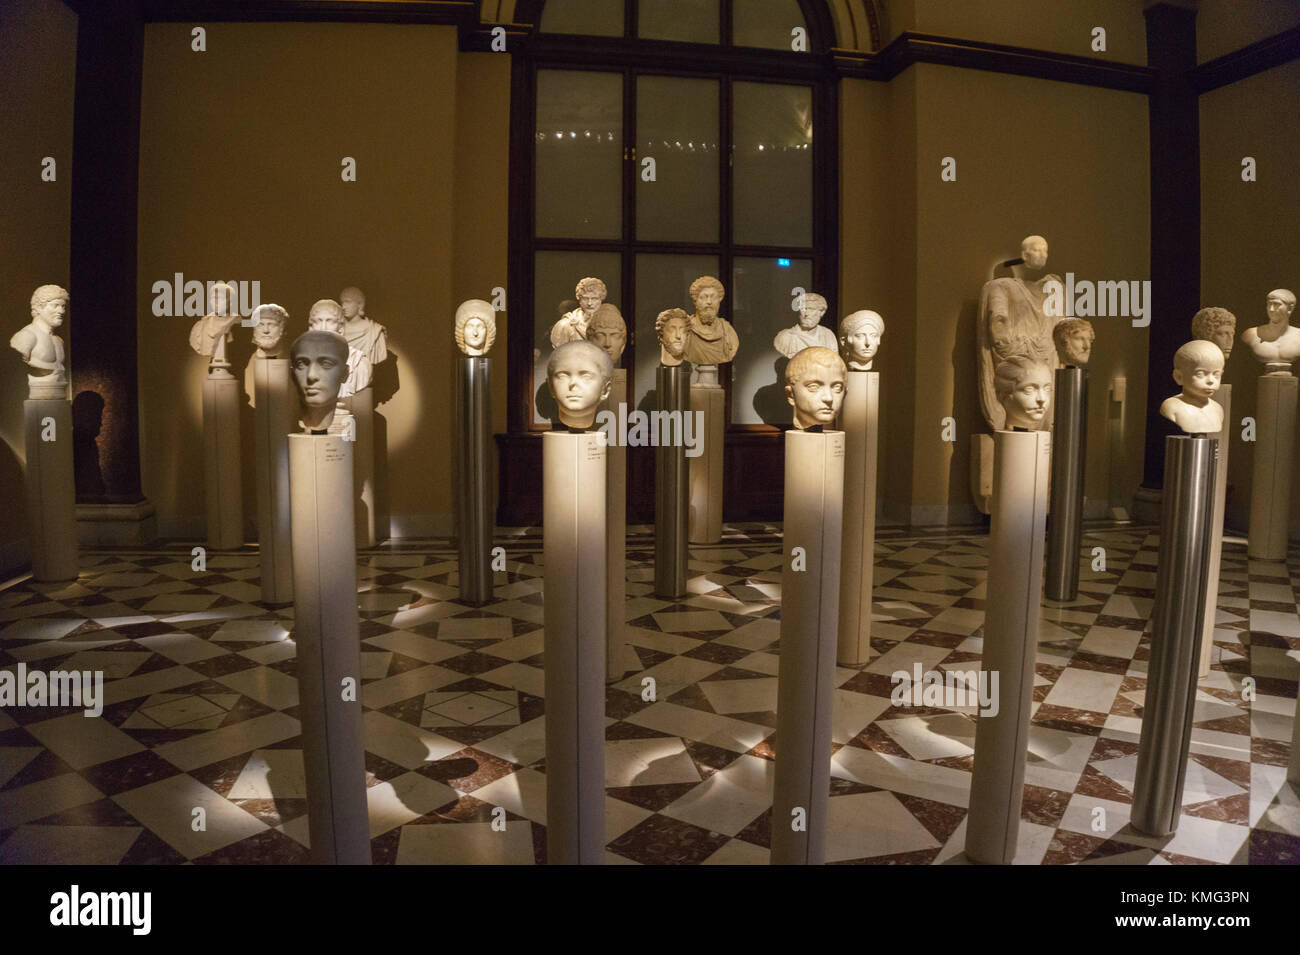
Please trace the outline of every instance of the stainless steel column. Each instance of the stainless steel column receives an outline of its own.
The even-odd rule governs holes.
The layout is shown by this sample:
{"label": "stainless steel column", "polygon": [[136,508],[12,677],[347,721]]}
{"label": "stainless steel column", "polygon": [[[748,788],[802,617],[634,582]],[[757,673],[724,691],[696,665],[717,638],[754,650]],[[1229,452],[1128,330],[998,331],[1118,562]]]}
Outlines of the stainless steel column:
{"label": "stainless steel column", "polygon": [[1051,600],[1068,601],[1077,598],[1078,590],[1081,532],[1085,474],[1087,426],[1087,369],[1071,366],[1055,371],[1053,443],[1051,469],[1050,509],[1048,521],[1047,563],[1045,594]]}
{"label": "stainless steel column", "polygon": [[[680,597],[687,593],[690,492],[688,466],[684,441],[678,440],[672,444],[656,447],[655,512],[655,558],[654,593],[662,597]],[[677,414],[679,425],[675,429],[676,437],[681,438],[681,424],[690,412],[689,365],[667,366],[660,365],[657,370],[656,385],[660,413]]]}
{"label": "stainless steel column", "polygon": [[1163,499],[1158,568],[1152,618],[1152,639],[1138,756],[1131,823],[1138,831],[1162,837],[1177,829],[1192,728],[1209,562],[1218,438],[1177,434],[1166,439]]}
{"label": "stainless steel column", "polygon": [[494,521],[489,502],[489,478],[488,433],[490,425],[490,357],[461,356],[458,360],[457,408],[456,477],[460,601],[480,605],[490,600],[493,594],[491,555]]}

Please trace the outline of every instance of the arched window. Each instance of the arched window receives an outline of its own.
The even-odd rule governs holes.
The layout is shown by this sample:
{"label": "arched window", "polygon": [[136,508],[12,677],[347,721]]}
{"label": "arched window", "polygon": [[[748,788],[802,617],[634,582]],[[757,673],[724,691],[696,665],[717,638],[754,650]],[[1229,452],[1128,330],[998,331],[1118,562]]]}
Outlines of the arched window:
{"label": "arched window", "polygon": [[[794,323],[795,289],[819,290],[832,305],[823,322],[835,322],[836,264],[835,84],[829,54],[831,28],[823,0],[520,0],[515,19],[538,25],[515,59],[512,128],[512,298],[529,308],[510,310],[510,429],[513,435],[549,429],[551,421],[545,378],[550,326],[574,304],[574,284],[588,274],[602,279],[628,324],[629,405],[655,408],[655,370],[660,356],[653,323],[660,310],[691,306],[687,287],[699,275],[716,275],[727,289],[721,313],[733,323],[741,339],[740,352],[724,374],[730,435],[770,435],[774,441],[791,416],[779,379],[784,362],[771,347],[775,332]],[[639,474],[649,479],[649,454],[639,468],[635,454],[630,462],[630,508],[637,509]]]}

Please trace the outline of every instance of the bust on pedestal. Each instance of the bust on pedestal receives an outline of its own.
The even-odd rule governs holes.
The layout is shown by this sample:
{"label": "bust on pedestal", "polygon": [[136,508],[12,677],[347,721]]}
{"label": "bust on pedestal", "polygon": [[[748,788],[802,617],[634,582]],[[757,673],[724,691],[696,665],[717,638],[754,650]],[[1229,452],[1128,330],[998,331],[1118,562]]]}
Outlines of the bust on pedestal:
{"label": "bust on pedestal", "polygon": [[207,543],[212,549],[232,549],[243,545],[243,516],[240,423],[240,387],[226,355],[226,344],[233,339],[231,329],[240,317],[230,306],[236,291],[227,283],[215,283],[209,290],[209,313],[192,325],[189,342],[193,350],[208,359],[207,375],[203,383],[204,487]]}
{"label": "bust on pedestal", "polygon": [[1186,433],[1217,433],[1223,429],[1223,408],[1211,399],[1219,386],[1225,363],[1223,353],[1214,342],[1195,340],[1180,347],[1175,355],[1174,379],[1183,389],[1181,393],[1165,400],[1160,407],[1160,415],[1176,423]]}
{"label": "bust on pedestal", "polygon": [[838,346],[835,334],[831,329],[820,324],[820,320],[827,310],[827,300],[819,293],[807,292],[800,296],[800,315],[796,324],[777,333],[773,342],[773,348],[788,358],[792,358],[801,350],[811,347],[822,347],[835,350]]}

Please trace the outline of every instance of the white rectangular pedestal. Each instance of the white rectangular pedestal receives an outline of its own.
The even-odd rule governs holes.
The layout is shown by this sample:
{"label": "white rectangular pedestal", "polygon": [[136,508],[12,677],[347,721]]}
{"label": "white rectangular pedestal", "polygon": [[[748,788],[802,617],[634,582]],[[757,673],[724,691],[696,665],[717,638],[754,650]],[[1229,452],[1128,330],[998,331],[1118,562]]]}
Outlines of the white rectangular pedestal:
{"label": "white rectangular pedestal", "polygon": [[27,519],[31,542],[32,573],[35,581],[52,582],[75,579],[78,574],[78,557],[71,403],[65,398],[29,399],[24,401]]}
{"label": "white rectangular pedestal", "polygon": [[862,664],[870,661],[871,616],[875,533],[879,373],[870,371],[850,371],[847,375],[846,389],[840,415],[845,444],[843,513],[845,529],[840,570],[840,600],[838,630],[838,662],[844,665]]}
{"label": "white rectangular pedestal", "polygon": [[347,398],[347,404],[356,421],[355,446],[353,452],[353,469],[355,534],[358,547],[372,547],[376,545],[375,476],[375,427],[374,422],[373,389],[368,387]]}
{"label": "white rectangular pedestal", "polygon": [[785,432],[784,530],[777,725],[770,856],[771,864],[820,864],[824,862],[829,793],[832,718],[839,607],[839,592],[846,435],[842,432],[811,433],[793,430]]}
{"label": "white rectangular pedestal", "polygon": [[204,481],[207,547],[218,550],[240,548],[243,543],[243,528],[240,419],[241,390],[238,378],[229,377],[206,377],[203,383]]}
{"label": "white rectangular pedestal", "polygon": [[544,619],[547,821],[547,853],[549,864],[601,864],[604,856],[604,740],[607,596],[606,481],[606,436],[599,432],[543,434]]}
{"label": "white rectangular pedestal", "polygon": [[1263,375],[1258,380],[1257,413],[1257,438],[1254,448],[1248,551],[1250,558],[1283,562],[1286,558],[1297,399],[1297,388],[1300,382],[1296,377]]}
{"label": "white rectangular pedestal", "polygon": [[371,856],[365,772],[355,546],[353,537],[352,488],[352,446],[337,435],[295,435],[289,436],[295,609],[294,639],[297,646],[297,669],[312,862],[318,864],[370,864]]}
{"label": "white rectangular pedestal", "polygon": [[[626,493],[627,447],[620,444],[607,447],[606,506],[607,552],[607,627],[606,677],[609,682],[619,680],[636,661],[627,659],[630,652],[625,639],[626,583]],[[620,407],[627,404],[627,370],[614,369],[610,395],[602,407],[613,412],[617,418],[626,416],[626,409],[620,417]]]}
{"label": "white rectangular pedestal", "polygon": [[1224,426],[1219,433],[1218,456],[1211,527],[1209,570],[1207,581],[1206,604],[1202,634],[1202,644],[1198,676],[1203,679],[1209,675],[1213,658],[1213,638],[1216,618],[1224,527],[1228,465],[1228,456],[1232,426],[1231,385],[1223,384],[1213,398],[1222,406],[1224,413]]}
{"label": "white rectangular pedestal", "polygon": [[993,434],[995,447],[986,607],[981,674],[998,674],[997,714],[977,717],[965,851],[973,862],[1010,865],[1017,850],[1043,584],[1047,498],[1050,473],[1051,433],[998,431]]}
{"label": "white rectangular pedestal", "polygon": [[297,426],[298,396],[293,382],[289,359],[259,358],[254,361],[254,379],[255,475],[257,495],[257,520],[262,600],[271,604],[290,603],[293,599],[293,571],[291,549],[288,436]]}
{"label": "white rectangular pedestal", "polygon": [[709,544],[720,542],[722,531],[723,470],[725,431],[725,391],[719,386],[693,386],[689,389],[692,413],[703,412],[702,451],[698,456],[689,459],[690,503],[689,539],[691,543]]}

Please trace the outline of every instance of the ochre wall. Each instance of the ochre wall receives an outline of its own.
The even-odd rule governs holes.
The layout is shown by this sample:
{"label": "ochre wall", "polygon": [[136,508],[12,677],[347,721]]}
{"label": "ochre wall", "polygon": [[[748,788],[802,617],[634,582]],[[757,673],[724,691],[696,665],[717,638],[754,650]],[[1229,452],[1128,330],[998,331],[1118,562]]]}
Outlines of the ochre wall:
{"label": "ochre wall", "polygon": [[[978,519],[969,490],[970,434],[988,431],[978,403],[975,373],[976,316],[980,290],[995,264],[1019,254],[1019,241],[1031,232],[1046,235],[1050,245],[1049,271],[1094,281],[1149,279],[1149,156],[1146,100],[1142,95],[919,63],[886,85],[847,80],[843,97],[841,296],[844,312],[860,307],[858,301],[887,303],[887,331],[882,347],[882,445],[896,452],[883,457],[881,492],[887,517],[919,524],[963,523]],[[1092,516],[1103,516],[1110,490],[1106,422],[1109,382],[1117,374],[1128,382],[1123,492],[1129,497],[1140,483],[1147,332],[1123,318],[1098,318],[1090,378],[1087,495]],[[956,182],[941,181],[941,161],[951,155],[957,162]],[[940,439],[945,417],[956,419],[956,442]]]}
{"label": "ochre wall", "polygon": [[[0,522],[0,577],[19,569],[30,558],[23,472],[26,456],[22,406],[28,391],[26,369],[19,355],[6,346],[11,335],[30,322],[30,295],[42,284],[69,285],[70,221],[77,16],[59,0],[8,0],[0,5],[0,205],[0,338],[5,346],[0,349],[0,501],[6,502]],[[74,297],[61,333],[67,344],[78,322],[93,320],[93,316],[78,312]],[[41,179],[42,161],[47,155],[55,159],[56,180],[50,183]]]}
{"label": "ochre wall", "polygon": [[[1300,126],[1295,121],[1300,83],[1300,62],[1292,62],[1203,95],[1200,100],[1202,228],[1202,305],[1226,307],[1237,316],[1238,341],[1230,357],[1224,379],[1233,385],[1233,419],[1229,453],[1228,526],[1244,532],[1248,528],[1250,487],[1255,445],[1242,441],[1242,418],[1256,415],[1257,380],[1261,367],[1239,337],[1248,327],[1266,322],[1265,299],[1269,291],[1282,286],[1300,294],[1300,242],[1296,242],[1296,213],[1300,208],[1300,180],[1295,173],[1300,152]],[[1300,539],[1300,468],[1292,480],[1291,539]],[[1249,156],[1256,160],[1256,182],[1242,181],[1242,158]],[[1292,325],[1300,325],[1300,313],[1292,313]]]}
{"label": "ochre wall", "polygon": [[1295,0],[1200,0],[1197,15],[1197,36],[1198,60],[1202,62],[1222,56],[1300,25],[1300,3]]}
{"label": "ochre wall", "polygon": [[[290,310],[289,339],[304,331],[310,303],[356,284],[366,293],[368,314],[389,329],[389,367],[376,375],[377,398],[382,401],[385,376],[398,388],[377,410],[386,424],[389,503],[394,537],[448,533],[451,526],[451,443],[452,315],[462,297],[491,298],[491,286],[505,284],[508,56],[458,53],[455,28],[442,26],[260,23],[208,25],[206,53],[191,52],[189,24],[151,24],[146,27],[141,129],[139,287],[142,467],[146,495],[156,504],[163,536],[199,536],[203,525],[201,386],[207,362],[187,347],[192,318],[154,316],[152,284],[182,271],[187,280],[261,280],[261,298]],[[252,481],[251,410],[246,409],[244,427],[245,516],[250,523],[256,511]],[[504,338],[497,341],[496,428],[504,428]],[[231,360],[241,371],[252,352],[249,329],[237,329]],[[356,159],[356,182],[341,181],[342,158]]]}
{"label": "ochre wall", "polygon": [[[1017,46],[1141,65],[1146,65],[1146,40],[1145,25],[1140,0],[1001,0],[996,4],[971,0],[883,0],[890,39],[903,32],[944,35],[962,39]],[[1106,29],[1106,51],[1096,53],[1092,48],[1094,26]]]}

